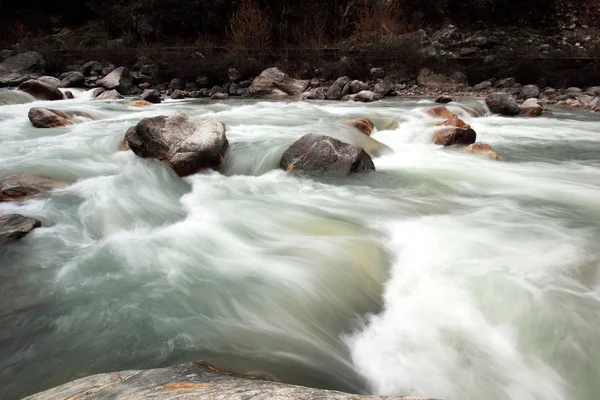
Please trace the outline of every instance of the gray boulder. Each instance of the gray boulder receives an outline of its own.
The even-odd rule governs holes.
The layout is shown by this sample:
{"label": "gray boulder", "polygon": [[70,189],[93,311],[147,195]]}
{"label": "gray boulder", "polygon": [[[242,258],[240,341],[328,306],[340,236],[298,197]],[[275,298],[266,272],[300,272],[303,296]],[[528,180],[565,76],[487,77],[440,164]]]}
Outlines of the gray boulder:
{"label": "gray boulder", "polygon": [[324,87],[316,87],[318,88],[313,88],[309,90],[309,91],[305,93],[305,98],[309,100],[325,100],[327,94],[328,88]]}
{"label": "gray boulder", "polygon": [[5,60],[4,62],[0,64],[0,87],[7,86],[16,86],[28,80],[41,76],[45,72],[46,63],[43,57],[40,53],[33,51],[29,51],[27,52],[18,54]]}
{"label": "gray boulder", "polygon": [[371,158],[362,148],[342,142],[336,139],[324,135],[306,134],[288,148],[283,155],[279,167],[287,172],[293,171],[301,171],[312,174],[331,177],[348,175],[369,170],[376,170]]}
{"label": "gray boulder", "polygon": [[185,99],[185,92],[179,89],[175,89],[169,98],[177,100],[181,99]]}
{"label": "gray boulder", "polygon": [[71,71],[66,74],[60,83],[60,87],[67,88],[75,88],[84,87],[86,81],[85,77],[81,72],[75,71]]}
{"label": "gray boulder", "polygon": [[60,100],[64,99],[64,95],[59,89],[55,87],[39,81],[31,79],[19,85],[18,89],[31,95],[39,100]]}
{"label": "gray boulder", "polygon": [[96,61],[90,61],[86,63],[81,67],[80,71],[84,76],[97,75],[95,76],[100,75],[102,74],[103,66],[102,64]]}
{"label": "gray boulder", "polygon": [[7,244],[19,240],[36,228],[41,227],[41,222],[37,220],[17,214],[11,214],[9,215],[0,216],[0,250]]}
{"label": "gray boulder", "polygon": [[508,93],[496,92],[489,95],[486,99],[486,103],[491,112],[496,114],[511,116],[520,114],[520,109],[516,101],[512,95]]}
{"label": "gray boulder", "polygon": [[508,88],[514,85],[516,82],[515,78],[506,78],[497,81],[494,86],[497,88]]}
{"label": "gray boulder", "polygon": [[297,386],[258,378],[258,377],[227,372],[201,362],[190,362],[179,366],[141,371],[128,371],[109,373],[82,378],[24,399],[27,400],[58,400],[79,398],[86,400],[126,399],[131,400],[240,400],[244,399],[261,400],[410,400],[426,400],[421,399],[397,396],[392,397],[366,396],[335,391]]}
{"label": "gray boulder", "polygon": [[473,87],[473,91],[483,91],[488,89],[492,87],[492,83],[489,81],[484,81],[478,84]]}
{"label": "gray boulder", "polygon": [[538,86],[534,85],[527,85],[522,87],[520,92],[519,94],[519,98],[523,99],[538,98],[540,94],[540,90]]}
{"label": "gray boulder", "polygon": [[273,67],[265,70],[256,78],[254,80],[248,90],[248,94],[254,96],[259,96],[270,95],[274,96],[299,95],[303,93],[307,88],[309,84],[309,80],[297,80],[284,73],[277,68]]}
{"label": "gray boulder", "polygon": [[108,74],[98,82],[98,84],[108,90],[117,90],[120,94],[124,95],[128,94],[133,84],[133,79],[129,69],[123,67],[119,67]]}
{"label": "gray boulder", "polygon": [[374,102],[380,100],[380,96],[378,94],[368,90],[364,90],[352,96],[351,95],[351,100],[356,101],[368,103],[366,102]]}
{"label": "gray boulder", "polygon": [[173,168],[178,175],[185,176],[195,173],[202,169],[210,168],[215,169],[219,167],[223,160],[229,145],[225,132],[225,126],[212,117],[202,116],[191,117],[181,112],[178,112],[170,116],[161,116],[142,119],[136,126],[129,129],[125,136],[130,148],[136,155],[146,158],[153,158],[165,161]]}
{"label": "gray boulder", "polygon": [[49,76],[43,76],[36,79],[41,82],[42,82],[51,86],[58,87],[60,86],[61,82],[61,80],[55,77]]}
{"label": "gray boulder", "polygon": [[160,93],[156,90],[147,89],[142,93],[141,97],[142,99],[151,103],[155,103],[156,104],[161,103],[161,98]]}
{"label": "gray boulder", "polygon": [[392,82],[388,80],[383,80],[375,84],[374,88],[374,92],[382,96],[386,96],[392,94],[396,88],[395,84]]}
{"label": "gray boulder", "polygon": [[98,94],[94,99],[95,100],[116,100],[123,99],[123,98],[117,90],[109,90],[107,91],[103,91]]}
{"label": "gray boulder", "polygon": [[369,85],[359,80],[355,80],[350,82],[349,87],[349,93],[352,94],[356,94],[360,92],[360,91],[367,90],[369,89]]}
{"label": "gray boulder", "polygon": [[0,178],[0,202],[4,202],[21,201],[41,196],[46,194],[53,190],[68,186],[64,182],[48,177],[37,175],[19,173],[15,173]]}
{"label": "gray boulder", "polygon": [[337,79],[331,86],[328,91],[326,95],[326,100],[339,100],[345,95],[344,91],[350,91],[349,87],[350,79],[346,76]]}

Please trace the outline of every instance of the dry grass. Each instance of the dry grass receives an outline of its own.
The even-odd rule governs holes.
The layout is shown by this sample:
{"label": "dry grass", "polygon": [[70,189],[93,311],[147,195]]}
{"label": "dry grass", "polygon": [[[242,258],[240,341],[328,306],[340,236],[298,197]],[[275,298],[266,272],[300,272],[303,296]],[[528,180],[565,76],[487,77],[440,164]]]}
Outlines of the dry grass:
{"label": "dry grass", "polygon": [[234,11],[230,17],[229,27],[227,31],[227,38],[230,43],[236,47],[252,48],[259,49],[269,47],[271,43],[271,23],[269,15],[264,11],[260,7],[257,0],[243,0],[236,11]]}

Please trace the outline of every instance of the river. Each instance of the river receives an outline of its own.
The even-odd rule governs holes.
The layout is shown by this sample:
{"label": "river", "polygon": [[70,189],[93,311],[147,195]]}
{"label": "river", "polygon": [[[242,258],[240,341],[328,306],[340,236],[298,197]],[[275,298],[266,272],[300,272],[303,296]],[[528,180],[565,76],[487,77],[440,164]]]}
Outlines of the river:
{"label": "river", "polygon": [[[0,255],[0,399],[13,400],[92,373],[165,366],[200,359],[232,371],[256,374],[303,385],[382,395],[409,395],[454,400],[591,400],[600,390],[600,115],[556,108],[551,118],[508,118],[477,114],[486,109],[482,101],[471,100],[447,106],[475,129],[479,140],[490,144],[506,161],[493,161],[456,149],[446,149],[430,144],[436,121],[424,112],[435,103],[416,99],[390,99],[367,105],[357,103],[230,100],[221,105],[212,101],[171,101],[145,108],[128,107],[124,101],[91,101],[88,93],[76,91],[76,100],[33,103],[37,106],[89,112],[95,120],[64,128],[34,129],[26,118],[33,101],[24,94],[0,92],[0,124],[0,175],[16,172],[44,174],[73,184],[49,197],[20,203],[0,203],[0,214],[18,213],[39,219],[44,225]],[[177,112],[213,116],[227,124],[231,147],[222,169],[179,179],[166,165],[117,150],[127,128],[145,117]],[[304,133],[328,134],[350,142],[367,143],[369,139],[343,122],[348,117],[370,117],[379,129],[372,136],[395,152],[374,158],[377,171],[334,180],[287,174],[277,168],[283,151]],[[394,120],[399,127],[384,130]]]}

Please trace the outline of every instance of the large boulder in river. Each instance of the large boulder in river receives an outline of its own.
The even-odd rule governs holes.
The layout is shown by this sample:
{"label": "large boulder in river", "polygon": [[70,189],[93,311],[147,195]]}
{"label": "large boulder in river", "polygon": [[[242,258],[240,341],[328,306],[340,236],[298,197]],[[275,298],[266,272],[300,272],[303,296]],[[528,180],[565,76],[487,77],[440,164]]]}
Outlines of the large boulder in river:
{"label": "large boulder in river", "polygon": [[128,94],[133,84],[133,79],[129,69],[123,67],[119,67],[111,72],[99,81],[98,84],[108,90],[117,90],[120,94],[124,95]]}
{"label": "large boulder in river", "polygon": [[476,140],[476,132],[470,128],[449,127],[443,129],[436,132],[433,139],[433,143],[437,145],[447,146],[460,145],[468,145],[474,143]]}
{"label": "large boulder in river", "polygon": [[159,116],[142,119],[133,129],[129,129],[125,137],[130,148],[136,155],[146,158],[153,158],[165,161],[173,168],[178,175],[185,176],[195,173],[202,169],[219,167],[223,160],[229,145],[225,132],[226,130],[224,125],[212,117],[202,116],[191,117],[181,112],[178,112],[170,116]]}
{"label": "large boulder in river", "polygon": [[34,97],[39,100],[60,100],[64,99],[63,93],[57,88],[48,84],[35,80],[31,79],[19,85],[18,89],[33,96]]}
{"label": "large boulder in river", "polygon": [[507,93],[500,92],[496,92],[489,95],[486,99],[486,103],[491,112],[495,114],[510,116],[518,115],[520,112],[519,106],[514,98],[511,94]]}
{"label": "large boulder in river", "polygon": [[376,93],[372,91],[367,90],[363,90],[356,94],[352,95],[350,95],[350,100],[364,103],[373,102],[380,100],[380,96]]}
{"label": "large boulder in river", "polygon": [[0,202],[20,201],[25,200],[43,195],[53,190],[68,186],[65,183],[55,179],[43,176],[19,173],[15,173],[0,178]]}
{"label": "large boulder in river", "polygon": [[520,92],[519,93],[519,98],[524,99],[534,98],[538,98],[540,94],[540,90],[538,86],[534,85],[527,85],[522,87]]}
{"label": "large boulder in river", "polygon": [[4,62],[0,64],[0,87],[7,86],[16,86],[30,79],[43,75],[46,64],[42,55],[34,51],[29,51],[27,52],[18,54],[5,60]]}
{"label": "large boulder in river", "polygon": [[84,87],[86,81],[85,76],[81,73],[77,71],[72,71],[67,73],[66,74],[60,83],[60,87],[67,88],[75,88]]}
{"label": "large boulder in river", "polygon": [[19,240],[36,228],[41,227],[41,222],[37,220],[17,214],[12,214],[8,215],[0,216],[0,250],[8,243]]}
{"label": "large boulder in river", "polygon": [[28,117],[33,126],[37,128],[49,128],[62,127],[74,124],[77,117],[88,119],[94,119],[84,112],[72,111],[62,111],[50,109],[42,107],[34,107],[29,110]]}
{"label": "large boulder in river", "polygon": [[265,70],[256,78],[254,80],[248,90],[248,94],[256,96],[271,95],[277,96],[288,95],[300,95],[306,90],[309,84],[309,80],[297,80],[284,73],[277,68],[273,67]]}
{"label": "large boulder in river", "polygon": [[288,148],[283,155],[279,167],[287,172],[295,170],[323,176],[346,176],[351,174],[376,169],[370,156],[360,147],[345,143],[331,137],[323,135],[307,134],[302,137]]}
{"label": "large boulder in river", "polygon": [[27,398],[24,400],[61,400],[66,399],[97,400],[115,399],[140,400],[230,400],[250,399],[255,400],[372,400],[426,400],[398,396],[386,397],[352,394],[329,390],[311,388],[262,379],[258,377],[227,372],[201,362],[191,362],[180,365],[166,368],[138,371],[115,372],[85,377]]}
{"label": "large boulder in river", "polygon": [[161,103],[161,96],[159,91],[151,89],[146,89],[142,94],[140,97],[144,100],[151,103],[155,103],[156,104]]}
{"label": "large boulder in river", "polygon": [[349,86],[350,80],[346,75],[337,79],[331,86],[328,91],[326,95],[326,100],[339,100],[343,97],[349,92],[350,88]]}
{"label": "large boulder in river", "polygon": [[535,98],[526,99],[520,107],[520,114],[525,116],[534,117],[541,116],[543,112],[543,107],[542,103],[539,99]]}

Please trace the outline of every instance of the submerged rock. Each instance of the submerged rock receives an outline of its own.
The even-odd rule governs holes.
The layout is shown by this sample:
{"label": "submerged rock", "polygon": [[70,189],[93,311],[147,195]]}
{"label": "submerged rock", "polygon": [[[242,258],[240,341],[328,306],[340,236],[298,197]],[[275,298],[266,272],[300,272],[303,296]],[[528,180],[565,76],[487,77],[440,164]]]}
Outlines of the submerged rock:
{"label": "submerged rock", "polygon": [[444,106],[437,106],[427,110],[427,113],[431,116],[435,118],[442,118],[446,119],[457,118],[456,114],[455,114],[450,111]]}
{"label": "submerged rock", "polygon": [[488,158],[493,160],[502,161],[502,159],[488,144],[479,142],[480,143],[474,143],[468,146],[466,149],[469,152],[484,156]]}
{"label": "submerged rock", "polygon": [[81,398],[83,400],[99,400],[117,398],[133,400],[158,399],[197,400],[239,400],[243,399],[264,400],[300,400],[304,399],[325,400],[426,400],[421,399],[397,396],[393,397],[365,396],[328,390],[310,388],[261,379],[257,377],[223,371],[202,362],[191,362],[182,365],[158,369],[139,371],[127,371],[103,374],[83,378],[26,398],[26,400],[57,400]]}
{"label": "submerged rock", "polygon": [[229,145],[225,132],[225,126],[212,117],[200,116],[191,117],[181,112],[178,112],[170,116],[160,116],[142,119],[135,127],[129,129],[125,136],[130,148],[136,155],[146,158],[153,158],[165,161],[173,168],[178,175],[183,176],[189,175],[206,168],[218,168],[222,162]]}
{"label": "submerged rock", "polygon": [[496,92],[489,95],[486,99],[486,103],[491,112],[495,114],[510,116],[518,115],[520,112],[519,106],[513,96],[508,93]]}
{"label": "submerged rock", "polygon": [[19,214],[10,214],[8,215],[0,216],[0,250],[5,245],[11,242],[19,240],[36,228],[41,227],[41,222],[35,219],[23,216]]}
{"label": "submerged rock", "polygon": [[65,99],[63,93],[57,88],[46,83],[36,80],[32,79],[22,83],[17,89],[29,94],[33,96],[39,100],[48,100],[52,101]]}
{"label": "submerged rock", "polygon": [[374,124],[373,123],[370,119],[366,118],[358,118],[356,119],[352,119],[345,121],[349,124],[353,126],[363,133],[368,136],[370,136],[374,128]]}
{"label": "submerged rock", "polygon": [[302,137],[288,148],[283,155],[279,167],[287,172],[294,170],[302,171],[318,175],[327,176],[346,176],[351,174],[376,169],[370,156],[360,147],[345,143],[331,137],[323,135],[307,134]]}
{"label": "submerged rock", "polygon": [[68,185],[58,180],[44,176],[20,173],[15,173],[0,178],[0,202],[22,201],[40,196],[48,193],[53,190],[65,187]]}
{"label": "submerged rock", "polygon": [[133,84],[133,79],[129,69],[123,67],[119,67],[111,72],[99,81],[98,84],[108,90],[115,90],[124,95],[128,94]]}
{"label": "submerged rock", "polygon": [[80,117],[88,119],[93,119],[89,114],[77,111],[62,111],[40,107],[34,107],[29,110],[28,117],[33,126],[37,128],[48,128],[61,127],[71,125],[77,122],[75,118]]}
{"label": "submerged rock", "polygon": [[306,80],[297,80],[284,73],[277,68],[273,67],[265,70],[256,78],[254,80],[248,90],[249,95],[273,95],[277,96],[286,95],[300,95],[306,90],[310,82]]}

